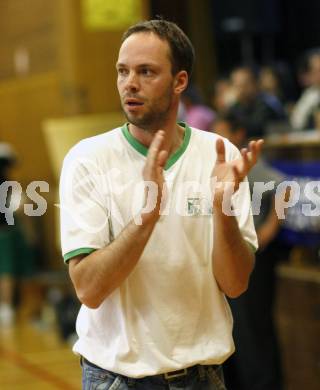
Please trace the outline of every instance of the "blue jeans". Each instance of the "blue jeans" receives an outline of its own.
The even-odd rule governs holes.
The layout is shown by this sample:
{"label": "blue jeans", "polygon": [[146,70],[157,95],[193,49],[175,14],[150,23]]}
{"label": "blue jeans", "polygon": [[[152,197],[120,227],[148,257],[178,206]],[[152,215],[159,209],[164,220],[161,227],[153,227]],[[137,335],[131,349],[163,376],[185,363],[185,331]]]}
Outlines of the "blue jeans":
{"label": "blue jeans", "polygon": [[159,375],[135,379],[116,374],[98,367],[87,364],[82,358],[82,389],[85,390],[167,390],[226,390],[224,383],[222,366],[196,366],[191,369],[187,375],[169,379],[164,379],[164,377]]}

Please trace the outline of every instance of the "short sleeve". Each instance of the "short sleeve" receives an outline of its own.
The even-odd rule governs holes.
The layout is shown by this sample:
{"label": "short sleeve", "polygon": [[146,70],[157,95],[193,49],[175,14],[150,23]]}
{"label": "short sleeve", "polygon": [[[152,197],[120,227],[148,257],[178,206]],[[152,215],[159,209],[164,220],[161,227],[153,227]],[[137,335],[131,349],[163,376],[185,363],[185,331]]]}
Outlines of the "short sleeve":
{"label": "short sleeve", "polygon": [[[251,203],[250,187],[247,176],[244,181],[240,185],[238,191],[233,195],[232,199],[232,203],[233,209],[235,213],[239,228],[244,239],[252,248],[255,252],[258,248],[258,241],[253,219]],[[239,151],[235,146],[228,142],[230,146],[230,150],[229,159],[232,160],[239,158],[241,155]]]}
{"label": "short sleeve", "polygon": [[104,195],[106,192],[105,184],[102,180],[103,176],[99,174],[99,169],[98,165],[94,160],[87,157],[80,156],[71,150],[64,160],[60,180],[59,192],[60,198],[60,227],[62,254],[65,262],[80,254],[88,254],[109,244],[110,235],[109,228],[109,213],[105,201],[106,197]]}

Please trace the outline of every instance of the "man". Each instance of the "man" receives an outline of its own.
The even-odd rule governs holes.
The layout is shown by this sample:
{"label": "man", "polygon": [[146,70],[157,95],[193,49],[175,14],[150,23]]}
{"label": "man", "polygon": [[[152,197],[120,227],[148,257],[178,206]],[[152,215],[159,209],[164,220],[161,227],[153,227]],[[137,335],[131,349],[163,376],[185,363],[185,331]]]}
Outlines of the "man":
{"label": "man", "polygon": [[240,67],[233,70],[230,77],[232,87],[234,91],[234,95],[235,101],[230,108],[230,111],[236,116],[242,118],[247,130],[249,138],[256,137],[260,137],[264,135],[268,124],[285,119],[285,115],[284,110],[279,100],[270,96],[261,94],[259,91],[257,80],[253,71],[248,67]]}
{"label": "man", "polygon": [[309,129],[313,128],[318,125],[317,115],[320,110],[320,49],[313,51],[312,50],[307,61],[308,68],[307,70],[308,74],[308,78],[310,85],[305,89],[300,98],[295,105],[292,111],[291,116],[291,124],[295,130],[300,130]]}
{"label": "man", "polygon": [[[135,386],[140,389],[224,389],[220,364],[233,352],[232,321],[224,295],[237,296],[246,289],[254,261],[253,249],[258,245],[249,210],[237,217],[222,212],[223,192],[235,190],[231,206],[236,209],[249,203],[249,187],[240,185],[259,155],[262,141],[252,142],[249,149],[239,153],[231,144],[211,134],[175,122],[181,94],[187,86],[193,63],[193,49],[188,37],[174,24],[161,19],[138,24],[130,28],[124,35],[116,67],[118,75],[117,84],[122,106],[128,121],[123,127],[83,141],[74,147],[65,158],[61,180],[61,234],[64,259],[69,263],[70,276],[82,305],[77,321],[78,340],[73,350],[82,356],[83,386],[86,390],[93,387],[125,389]],[[210,184],[224,182],[215,186],[215,197],[212,196]]]}

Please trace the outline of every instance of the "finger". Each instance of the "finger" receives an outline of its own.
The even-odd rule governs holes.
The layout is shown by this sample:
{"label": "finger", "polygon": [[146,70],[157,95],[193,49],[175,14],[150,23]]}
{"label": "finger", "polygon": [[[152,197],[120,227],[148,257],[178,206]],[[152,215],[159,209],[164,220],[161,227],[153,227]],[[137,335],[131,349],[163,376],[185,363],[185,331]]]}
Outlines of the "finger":
{"label": "finger", "polygon": [[237,167],[237,171],[244,177],[250,168],[250,166],[249,153],[247,148],[244,148],[240,150],[241,156],[241,161],[237,164],[233,166],[235,166]]}
{"label": "finger", "polygon": [[249,146],[248,145],[249,150],[246,148],[241,149],[241,153],[242,159],[237,161],[239,162],[234,166],[234,173],[237,172],[238,177],[240,181],[243,180],[250,170],[256,163],[259,156],[261,152],[262,146],[264,142],[261,138],[260,140],[256,141],[250,141]]}
{"label": "finger", "polygon": [[152,153],[152,150],[157,149],[159,149],[164,139],[165,133],[163,130],[158,130],[155,134],[149,148],[149,149]]}
{"label": "finger", "polygon": [[249,153],[247,148],[243,148],[242,150],[241,148],[241,153],[243,161],[243,162],[245,165],[249,165]]}
{"label": "finger", "polygon": [[154,166],[157,160],[160,149],[162,144],[164,140],[164,131],[160,130],[155,134],[155,135],[148,150],[147,159],[147,164],[153,166]]}
{"label": "finger", "polygon": [[167,161],[168,157],[168,151],[164,150],[161,150],[158,155],[158,166],[162,167],[162,169],[165,165]]}
{"label": "finger", "polygon": [[234,189],[237,190],[240,182],[244,179],[245,176],[242,175],[239,169],[235,166],[231,167],[233,168],[234,182]]}
{"label": "finger", "polygon": [[262,139],[260,139],[256,141],[251,141],[249,144],[249,146],[250,150],[254,151],[256,155],[259,155],[261,153],[262,147],[264,143],[264,140]]}
{"label": "finger", "polygon": [[251,166],[253,166],[257,161],[261,153],[263,142],[264,144],[264,140],[261,139],[257,141],[250,141],[249,146],[249,150],[250,150],[247,154],[250,167]]}
{"label": "finger", "polygon": [[216,152],[217,154],[216,163],[221,163],[225,162],[225,147],[224,142],[222,138],[218,138],[216,142]]}
{"label": "finger", "polygon": [[254,165],[256,163],[257,157],[257,152],[256,145],[255,141],[250,141],[248,147],[248,149],[246,149],[246,162],[247,168]]}
{"label": "finger", "polygon": [[256,143],[258,153],[260,154],[261,153],[264,142],[264,141],[263,139],[259,139]]}

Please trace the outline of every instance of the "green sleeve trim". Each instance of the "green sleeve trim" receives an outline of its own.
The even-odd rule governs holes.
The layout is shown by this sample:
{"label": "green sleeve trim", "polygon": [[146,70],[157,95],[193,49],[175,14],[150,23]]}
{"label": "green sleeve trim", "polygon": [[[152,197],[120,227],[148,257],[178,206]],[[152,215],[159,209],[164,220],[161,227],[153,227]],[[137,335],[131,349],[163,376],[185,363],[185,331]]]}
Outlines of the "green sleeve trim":
{"label": "green sleeve trim", "polygon": [[[173,165],[174,165],[186,150],[190,140],[191,134],[191,129],[188,125],[183,122],[177,123],[185,129],[184,139],[182,144],[179,148],[168,160],[165,167],[165,170],[169,169]],[[148,148],[146,147],[133,137],[128,128],[128,122],[122,126],[121,130],[124,136],[129,143],[135,150],[141,154],[146,157],[148,153]]]}
{"label": "green sleeve trim", "polygon": [[257,253],[255,252],[259,249],[256,247],[251,243],[247,241],[246,242],[247,244],[253,252],[253,253]]}
{"label": "green sleeve trim", "polygon": [[67,263],[72,258],[81,254],[89,254],[95,251],[97,249],[91,248],[81,248],[74,250],[67,253],[63,256],[64,262]]}

